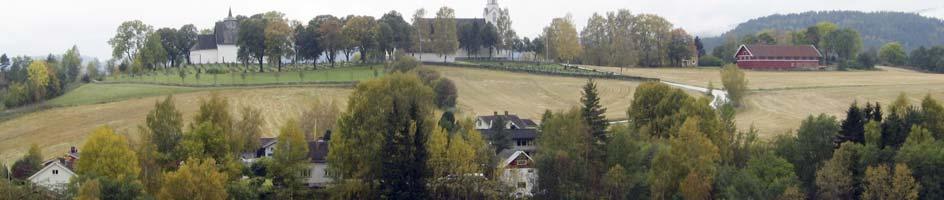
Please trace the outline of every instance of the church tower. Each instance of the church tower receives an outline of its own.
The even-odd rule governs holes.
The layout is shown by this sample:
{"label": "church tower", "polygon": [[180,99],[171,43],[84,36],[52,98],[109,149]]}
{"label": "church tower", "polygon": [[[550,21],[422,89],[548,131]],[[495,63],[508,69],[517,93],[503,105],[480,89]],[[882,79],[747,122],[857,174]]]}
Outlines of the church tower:
{"label": "church tower", "polygon": [[484,10],[484,18],[487,23],[492,23],[492,24],[497,26],[497,21],[501,11],[497,3],[497,0],[487,0],[487,4]]}

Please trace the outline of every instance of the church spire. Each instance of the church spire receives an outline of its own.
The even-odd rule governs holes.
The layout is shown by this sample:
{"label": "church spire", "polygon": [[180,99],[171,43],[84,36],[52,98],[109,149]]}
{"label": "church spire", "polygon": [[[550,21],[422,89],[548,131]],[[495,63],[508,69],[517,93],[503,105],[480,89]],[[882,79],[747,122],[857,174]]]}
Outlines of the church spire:
{"label": "church spire", "polygon": [[232,15],[232,11],[231,6],[229,9],[228,18],[232,18],[233,16]]}

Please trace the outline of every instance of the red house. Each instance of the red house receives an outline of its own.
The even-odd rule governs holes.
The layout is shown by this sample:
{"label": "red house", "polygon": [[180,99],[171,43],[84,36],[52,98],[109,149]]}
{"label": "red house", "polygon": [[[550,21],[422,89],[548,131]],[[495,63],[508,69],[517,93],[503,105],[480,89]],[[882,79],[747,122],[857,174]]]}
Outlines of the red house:
{"label": "red house", "polygon": [[735,57],[738,67],[746,69],[771,70],[788,70],[804,68],[815,68],[820,66],[819,62],[822,56],[814,46],[810,45],[741,45],[736,53]]}

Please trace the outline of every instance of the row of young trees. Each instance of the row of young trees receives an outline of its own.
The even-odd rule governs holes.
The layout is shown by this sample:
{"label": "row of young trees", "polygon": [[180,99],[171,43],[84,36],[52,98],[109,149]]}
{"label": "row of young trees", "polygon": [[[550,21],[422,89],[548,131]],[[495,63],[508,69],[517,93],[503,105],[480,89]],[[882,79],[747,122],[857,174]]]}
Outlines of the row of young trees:
{"label": "row of young trees", "polygon": [[10,58],[5,54],[0,55],[0,101],[0,107],[12,108],[53,98],[63,94],[72,84],[77,84],[81,81],[87,82],[94,79],[102,78],[98,70],[101,64],[98,60],[87,61],[83,67],[83,60],[77,47],[73,46],[60,56],[50,54],[43,60],[36,60],[27,56],[19,56]]}

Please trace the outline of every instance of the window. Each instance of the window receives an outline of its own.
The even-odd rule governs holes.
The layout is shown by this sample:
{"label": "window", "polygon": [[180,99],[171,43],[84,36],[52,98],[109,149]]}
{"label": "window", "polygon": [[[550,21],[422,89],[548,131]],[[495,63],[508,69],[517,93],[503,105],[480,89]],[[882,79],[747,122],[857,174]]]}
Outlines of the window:
{"label": "window", "polygon": [[515,164],[520,166],[523,165],[527,165],[528,163],[528,161],[524,159],[520,159],[515,161],[516,162]]}
{"label": "window", "polygon": [[56,175],[60,172],[58,170],[52,170],[52,174]]}
{"label": "window", "polygon": [[527,183],[525,182],[518,182],[517,185],[518,188],[525,188],[527,187]]}

